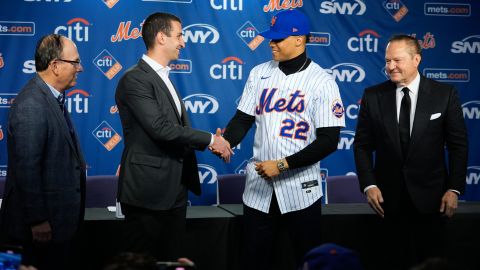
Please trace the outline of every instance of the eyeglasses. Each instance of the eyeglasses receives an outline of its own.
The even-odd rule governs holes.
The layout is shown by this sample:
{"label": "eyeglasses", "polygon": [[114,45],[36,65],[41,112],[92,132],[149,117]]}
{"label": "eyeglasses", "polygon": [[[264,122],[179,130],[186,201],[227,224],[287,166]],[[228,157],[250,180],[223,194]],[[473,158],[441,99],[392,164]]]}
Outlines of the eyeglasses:
{"label": "eyeglasses", "polygon": [[69,60],[61,59],[57,59],[55,60],[60,61],[72,64],[75,68],[78,68],[81,64],[81,60]]}

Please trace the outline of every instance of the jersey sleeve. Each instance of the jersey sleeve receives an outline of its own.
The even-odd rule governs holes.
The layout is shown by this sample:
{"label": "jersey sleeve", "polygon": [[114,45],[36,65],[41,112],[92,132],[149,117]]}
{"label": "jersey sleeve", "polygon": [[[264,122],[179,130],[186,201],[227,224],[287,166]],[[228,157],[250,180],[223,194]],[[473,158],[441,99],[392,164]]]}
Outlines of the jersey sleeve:
{"label": "jersey sleeve", "polygon": [[249,115],[254,116],[255,116],[256,94],[257,93],[256,88],[256,76],[255,67],[250,73],[244,88],[242,96],[237,109]]}
{"label": "jersey sleeve", "polygon": [[336,83],[333,78],[329,78],[318,85],[318,91],[315,91],[314,106],[310,106],[313,110],[315,128],[330,127],[345,127],[345,110],[341,98],[338,87]]}

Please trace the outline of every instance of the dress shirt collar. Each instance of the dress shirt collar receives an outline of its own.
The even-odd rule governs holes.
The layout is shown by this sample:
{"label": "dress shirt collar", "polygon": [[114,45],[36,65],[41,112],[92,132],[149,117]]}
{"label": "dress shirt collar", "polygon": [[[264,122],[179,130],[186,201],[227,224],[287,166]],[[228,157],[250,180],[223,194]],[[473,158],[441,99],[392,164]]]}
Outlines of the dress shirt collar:
{"label": "dress shirt collar", "polygon": [[52,93],[57,100],[59,96],[60,95],[62,94],[52,86],[45,82],[46,84],[49,88]]}
{"label": "dress shirt collar", "polygon": [[396,91],[398,92],[396,93],[400,93],[404,87],[408,87],[410,95],[412,95],[417,96],[419,88],[420,80],[420,76],[417,70],[417,74],[414,80],[409,84],[405,86],[403,86],[397,85]]}
{"label": "dress shirt collar", "polygon": [[157,62],[156,61],[145,54],[143,54],[142,59],[156,72],[165,75],[167,78],[169,74],[169,73],[171,69],[169,66],[165,67]]}

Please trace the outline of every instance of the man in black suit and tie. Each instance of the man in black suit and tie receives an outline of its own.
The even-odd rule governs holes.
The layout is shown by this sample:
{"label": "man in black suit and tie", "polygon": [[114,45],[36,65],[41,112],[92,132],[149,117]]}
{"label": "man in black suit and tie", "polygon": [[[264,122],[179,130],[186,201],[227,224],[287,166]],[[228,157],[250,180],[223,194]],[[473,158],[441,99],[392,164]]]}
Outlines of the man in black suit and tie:
{"label": "man in black suit and tie", "polygon": [[8,126],[8,167],[6,184],[2,207],[2,240],[9,244],[21,245],[24,249],[23,263],[34,266],[41,270],[48,269],[69,269],[70,244],[83,220],[85,191],[86,165],[70,117],[63,104],[65,91],[76,84],[77,74],[83,71],[76,45],[69,39],[55,34],[44,36],[36,45],[35,59],[37,75],[29,81],[19,93],[10,110]]}
{"label": "man in black suit and tie", "polygon": [[154,13],[145,20],[142,30],[142,35],[147,51],[139,62],[125,73],[118,84],[116,92],[116,101],[122,123],[125,140],[125,147],[122,156],[118,190],[118,196],[125,218],[123,239],[126,251],[148,253],[162,260],[175,260],[183,255],[182,246],[186,225],[187,188],[196,194],[200,194],[200,187],[197,163],[194,150],[203,150],[208,146],[227,160],[232,152],[225,140],[219,134],[213,135],[207,132],[191,128],[186,110],[179,94],[168,77],[170,61],[178,59],[180,50],[185,47],[180,19],[172,14],[164,13]]}
{"label": "man in black suit and tie", "polygon": [[444,232],[446,217],[451,217],[457,208],[458,196],[464,192],[467,166],[467,133],[457,92],[454,87],[428,79],[418,73],[418,69],[421,59],[421,48],[415,38],[405,35],[391,37],[386,49],[386,71],[391,80],[366,89],[362,98],[354,145],[354,152],[357,171],[361,189],[366,195],[370,205],[384,220],[386,246],[379,244],[379,248],[398,258],[389,264],[403,269],[430,256],[442,256],[442,242],[445,237]]}

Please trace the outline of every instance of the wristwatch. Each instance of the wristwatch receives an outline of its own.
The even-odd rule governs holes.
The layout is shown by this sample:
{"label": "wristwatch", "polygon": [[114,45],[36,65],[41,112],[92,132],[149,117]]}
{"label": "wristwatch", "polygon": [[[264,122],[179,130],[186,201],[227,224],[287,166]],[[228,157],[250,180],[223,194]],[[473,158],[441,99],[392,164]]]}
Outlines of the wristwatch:
{"label": "wristwatch", "polygon": [[285,159],[282,159],[277,162],[277,167],[281,173],[282,172],[286,170],[287,170],[287,168],[285,163],[286,163]]}

